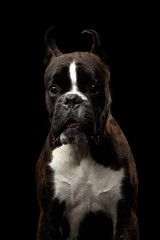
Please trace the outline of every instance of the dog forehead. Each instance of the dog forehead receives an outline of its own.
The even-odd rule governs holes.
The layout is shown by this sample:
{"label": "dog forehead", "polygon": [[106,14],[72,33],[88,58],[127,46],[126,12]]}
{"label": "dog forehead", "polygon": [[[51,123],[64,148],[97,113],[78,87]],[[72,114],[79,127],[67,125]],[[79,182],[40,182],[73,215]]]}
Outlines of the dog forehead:
{"label": "dog forehead", "polygon": [[75,63],[77,72],[79,70],[80,73],[93,74],[98,71],[100,72],[104,71],[105,68],[103,63],[101,61],[96,55],[86,52],[73,52],[75,53],[63,54],[58,57],[52,59],[50,63],[45,72],[45,79],[46,79],[55,74],[68,74],[70,71],[71,64],[74,62]]}

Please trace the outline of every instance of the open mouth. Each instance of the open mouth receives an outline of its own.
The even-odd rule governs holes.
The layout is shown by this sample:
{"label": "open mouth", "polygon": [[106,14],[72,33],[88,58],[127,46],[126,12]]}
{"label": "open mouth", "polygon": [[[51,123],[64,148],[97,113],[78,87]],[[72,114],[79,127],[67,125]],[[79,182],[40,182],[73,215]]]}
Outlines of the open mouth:
{"label": "open mouth", "polygon": [[83,143],[86,144],[88,142],[87,137],[83,130],[82,126],[76,120],[72,118],[69,118],[66,122],[63,129],[60,134],[59,136],[59,140],[61,144],[76,144],[74,143],[83,144]]}
{"label": "open mouth", "polygon": [[80,124],[74,119],[72,118],[68,120],[66,124],[66,128],[74,128],[79,129],[80,128]]}

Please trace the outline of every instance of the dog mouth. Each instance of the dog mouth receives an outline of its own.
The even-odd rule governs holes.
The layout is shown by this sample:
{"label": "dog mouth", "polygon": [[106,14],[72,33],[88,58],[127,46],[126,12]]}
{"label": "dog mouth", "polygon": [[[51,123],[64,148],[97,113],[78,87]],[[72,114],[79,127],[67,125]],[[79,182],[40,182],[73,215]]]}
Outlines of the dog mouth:
{"label": "dog mouth", "polygon": [[87,137],[83,130],[83,126],[73,118],[70,118],[66,123],[64,127],[64,129],[61,133],[60,136],[59,140],[60,138],[60,143],[63,144],[67,144],[80,143],[84,143],[86,144],[88,142]]}
{"label": "dog mouth", "polygon": [[55,138],[59,137],[62,133],[67,131],[67,132],[71,130],[77,130],[75,131],[79,130],[78,131],[82,130],[82,128],[80,124],[80,122],[79,124],[75,118],[68,118],[63,125],[61,125],[59,129],[56,133],[55,135],[54,133]]}
{"label": "dog mouth", "polygon": [[81,128],[80,124],[74,119],[73,118],[69,119],[66,123],[65,128],[67,129],[71,128],[80,129]]}

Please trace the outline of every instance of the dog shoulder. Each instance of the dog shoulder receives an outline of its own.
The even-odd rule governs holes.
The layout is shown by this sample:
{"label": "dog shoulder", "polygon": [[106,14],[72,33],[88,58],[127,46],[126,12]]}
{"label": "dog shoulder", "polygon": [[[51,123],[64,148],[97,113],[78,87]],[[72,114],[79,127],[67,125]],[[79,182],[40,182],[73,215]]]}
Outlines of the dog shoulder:
{"label": "dog shoulder", "polygon": [[[136,165],[135,160],[132,153],[130,146],[124,134],[119,125],[112,115],[110,113],[110,115],[107,121],[105,132],[106,138],[110,140],[109,141],[111,144],[113,148],[116,153],[117,159],[116,161],[118,161],[123,165],[124,165],[129,176],[130,182],[130,183],[133,187],[133,192],[134,190],[133,196],[134,194],[135,199],[137,199],[138,193],[138,181]],[[137,208],[136,203],[138,201],[134,201],[135,203],[135,209]]]}
{"label": "dog shoulder", "polygon": [[127,140],[122,130],[117,122],[111,114],[109,114],[109,117],[108,117],[105,129],[105,138],[112,144],[113,150],[114,148],[116,152],[119,159],[131,159],[128,161],[134,161],[133,155],[131,149]]}
{"label": "dog shoulder", "polygon": [[[49,133],[45,143],[38,160],[36,166],[36,179],[37,191],[37,195],[40,207],[44,208],[43,203],[47,201],[50,199],[47,200],[47,196],[51,194],[52,195],[49,184],[49,179],[48,179],[52,173],[49,168],[48,164],[51,160],[51,153],[52,151],[50,143],[50,133]],[[46,206],[48,204],[47,202]]]}

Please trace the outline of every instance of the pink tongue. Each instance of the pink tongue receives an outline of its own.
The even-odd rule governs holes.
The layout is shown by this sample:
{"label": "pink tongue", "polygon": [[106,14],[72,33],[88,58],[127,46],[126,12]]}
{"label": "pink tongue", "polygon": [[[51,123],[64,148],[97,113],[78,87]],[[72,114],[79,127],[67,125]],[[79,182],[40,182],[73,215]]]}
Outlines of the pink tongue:
{"label": "pink tongue", "polygon": [[67,128],[73,127],[78,128],[80,128],[80,125],[77,123],[69,123],[67,126]]}

